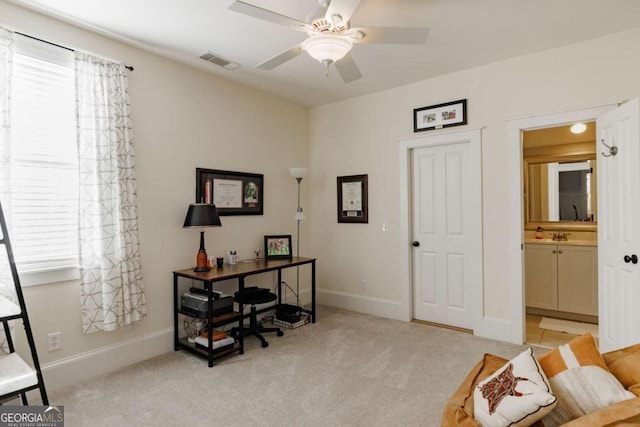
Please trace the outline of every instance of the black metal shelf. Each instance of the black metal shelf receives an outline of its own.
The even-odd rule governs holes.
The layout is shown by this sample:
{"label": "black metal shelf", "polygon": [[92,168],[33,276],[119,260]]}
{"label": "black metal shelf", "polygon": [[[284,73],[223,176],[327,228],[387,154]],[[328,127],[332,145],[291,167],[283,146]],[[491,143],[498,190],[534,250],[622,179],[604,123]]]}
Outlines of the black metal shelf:
{"label": "black metal shelf", "polygon": [[[241,316],[239,312],[233,311],[231,312],[216,316],[213,316],[212,320],[213,326],[220,326],[228,324],[233,322],[238,321]],[[179,314],[194,318],[206,319],[208,317],[200,312],[183,307],[177,310]]]}
{"label": "black metal shelf", "polygon": [[[181,338],[178,342],[179,349],[183,349],[195,355],[205,359],[209,359],[209,354],[208,349],[198,346],[194,343],[190,343],[186,338]],[[213,360],[218,359],[235,352],[239,351],[241,348],[239,344],[236,342],[230,346],[225,347],[218,349],[213,349]]]}

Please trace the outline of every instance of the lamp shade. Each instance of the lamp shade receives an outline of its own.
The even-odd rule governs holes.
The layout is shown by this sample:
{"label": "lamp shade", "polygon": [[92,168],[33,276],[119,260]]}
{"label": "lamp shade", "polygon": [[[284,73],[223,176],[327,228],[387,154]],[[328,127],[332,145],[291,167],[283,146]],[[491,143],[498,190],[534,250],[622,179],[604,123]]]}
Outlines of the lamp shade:
{"label": "lamp shade", "polygon": [[194,203],[196,204],[190,204],[188,210],[183,227],[188,228],[192,227],[196,228],[221,226],[222,225],[216,208],[214,204]]}
{"label": "lamp shade", "polygon": [[307,176],[308,170],[307,168],[303,168],[298,167],[294,168],[290,168],[289,170],[291,175],[295,178],[304,178]]}

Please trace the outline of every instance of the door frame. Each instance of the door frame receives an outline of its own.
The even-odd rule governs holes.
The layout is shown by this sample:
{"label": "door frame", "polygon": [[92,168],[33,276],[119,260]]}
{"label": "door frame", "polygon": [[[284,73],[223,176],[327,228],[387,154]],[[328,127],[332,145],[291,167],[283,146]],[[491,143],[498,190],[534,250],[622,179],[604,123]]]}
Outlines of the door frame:
{"label": "door frame", "polygon": [[[401,246],[400,253],[401,257],[400,270],[401,296],[401,306],[402,320],[409,321],[414,320],[413,305],[413,262],[411,240],[412,242],[412,169],[411,165],[412,155],[414,149],[465,142],[469,141],[474,162],[478,168],[478,175],[481,179],[481,128],[475,128],[462,131],[455,131],[422,136],[399,141],[400,165],[400,242]],[[474,289],[471,309],[475,331],[482,314],[482,299],[484,280],[482,260],[481,267],[480,289]],[[479,205],[482,212],[482,198]],[[482,234],[481,236],[481,248],[482,246]]]}
{"label": "door frame", "polygon": [[[617,107],[618,104],[607,104],[600,106],[523,118],[509,120],[507,128],[508,182],[508,201],[509,213],[508,218],[507,263],[510,294],[510,320],[511,328],[510,342],[517,344],[524,344],[525,338],[524,264],[523,260],[524,252],[523,161],[522,131],[532,130],[565,125],[581,121],[595,121],[597,117]],[[597,220],[601,220],[599,212]]]}

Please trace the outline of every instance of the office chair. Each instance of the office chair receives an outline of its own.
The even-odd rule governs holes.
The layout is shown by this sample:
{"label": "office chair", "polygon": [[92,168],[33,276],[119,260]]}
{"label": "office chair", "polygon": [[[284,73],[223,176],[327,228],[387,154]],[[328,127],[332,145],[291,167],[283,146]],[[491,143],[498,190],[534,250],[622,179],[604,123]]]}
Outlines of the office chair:
{"label": "office chair", "polygon": [[[253,335],[261,341],[261,347],[266,348],[269,344],[261,334],[265,333],[277,332],[277,336],[283,336],[283,333],[281,329],[277,327],[269,327],[271,328],[261,327],[258,323],[256,305],[259,304],[263,304],[277,300],[277,295],[268,290],[270,289],[254,287],[249,287],[244,289],[243,298],[243,304],[251,304],[250,317],[250,323],[248,327],[243,325],[243,335],[246,336]],[[240,292],[239,291],[234,294],[234,301],[239,303],[239,296]],[[235,327],[232,330],[232,334],[237,334],[239,328]],[[241,311],[244,312],[244,307],[240,307]]]}

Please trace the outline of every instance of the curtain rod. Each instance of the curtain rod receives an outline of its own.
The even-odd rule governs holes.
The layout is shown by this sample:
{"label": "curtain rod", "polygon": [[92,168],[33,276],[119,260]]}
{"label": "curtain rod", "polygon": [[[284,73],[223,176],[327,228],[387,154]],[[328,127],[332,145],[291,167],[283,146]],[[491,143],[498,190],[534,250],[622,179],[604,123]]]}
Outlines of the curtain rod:
{"label": "curtain rod", "polygon": [[[15,31],[15,33],[25,37],[45,43],[51,45],[67,50],[74,52],[75,52],[75,49],[74,49],[64,46],[45,40],[36,37],[23,33]],[[134,67],[125,64],[125,68],[130,71],[134,71]]]}

